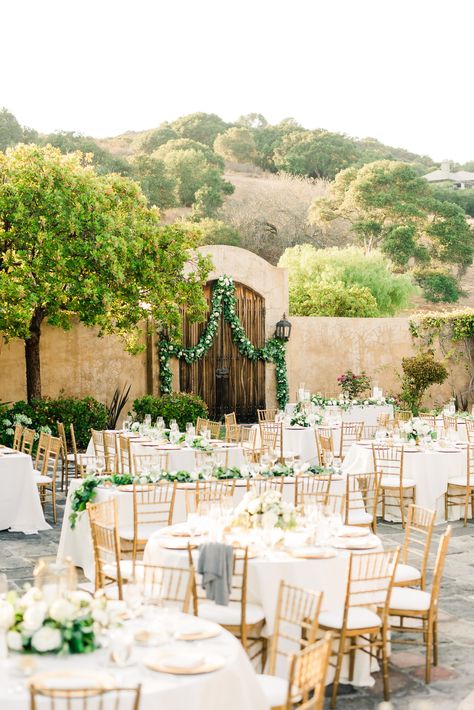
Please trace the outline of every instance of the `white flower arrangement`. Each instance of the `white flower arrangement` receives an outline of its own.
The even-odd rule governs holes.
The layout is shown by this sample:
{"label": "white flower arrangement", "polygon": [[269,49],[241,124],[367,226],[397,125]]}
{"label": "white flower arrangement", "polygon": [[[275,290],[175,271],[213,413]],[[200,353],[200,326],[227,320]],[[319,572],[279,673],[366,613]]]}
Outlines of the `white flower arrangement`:
{"label": "white flower arrangement", "polygon": [[400,423],[400,430],[406,435],[408,440],[417,440],[422,437],[434,436],[434,431],[427,422],[420,418],[416,417],[412,419],[412,420]]}
{"label": "white flower arrangement", "polygon": [[93,652],[97,647],[95,635],[99,626],[104,628],[118,624],[117,606],[102,595],[94,597],[84,591],[74,591],[52,599],[36,587],[31,587],[22,595],[12,591],[8,593],[4,599],[0,600],[0,627],[6,634],[8,647],[12,650],[33,653],[51,653],[60,654]]}
{"label": "white flower arrangement", "polygon": [[282,496],[278,491],[268,490],[259,496],[253,491],[248,492],[235,510],[234,526],[254,527],[262,525],[264,527],[277,527],[283,529],[290,529],[296,527],[296,512],[294,506],[290,503],[282,502]]}

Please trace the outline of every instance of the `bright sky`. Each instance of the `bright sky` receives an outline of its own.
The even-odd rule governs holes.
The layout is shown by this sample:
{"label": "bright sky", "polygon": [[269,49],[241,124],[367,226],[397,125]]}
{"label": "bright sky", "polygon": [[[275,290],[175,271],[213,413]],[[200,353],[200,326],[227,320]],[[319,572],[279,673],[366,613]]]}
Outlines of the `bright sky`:
{"label": "bright sky", "polygon": [[46,133],[57,129],[72,130],[98,137],[115,135],[128,130],[141,130],[194,111],[215,112],[229,121],[252,111],[263,113],[271,123],[292,115],[307,128],[324,128],[360,137],[373,136],[386,143],[430,155],[435,159],[474,160],[473,36],[474,2],[468,0],[313,0],[0,0],[0,103],[14,113],[20,122]]}

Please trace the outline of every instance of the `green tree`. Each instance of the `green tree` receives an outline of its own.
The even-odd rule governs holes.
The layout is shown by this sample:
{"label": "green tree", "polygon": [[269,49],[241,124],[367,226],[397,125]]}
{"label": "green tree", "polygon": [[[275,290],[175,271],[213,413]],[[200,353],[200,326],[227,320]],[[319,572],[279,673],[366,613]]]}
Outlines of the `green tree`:
{"label": "green tree", "polygon": [[293,119],[286,119],[278,124],[272,125],[265,124],[254,129],[253,134],[256,146],[257,155],[255,163],[264,169],[276,173],[278,169],[275,163],[275,153],[283,141],[284,138],[290,134],[302,132],[305,130]]}
{"label": "green tree", "polygon": [[177,139],[179,134],[172,128],[168,122],[165,122],[156,129],[147,133],[143,139],[141,145],[141,150],[145,153],[150,154],[162,145],[166,144],[168,141]]}
{"label": "green tree", "polygon": [[78,151],[82,153],[92,155],[92,163],[94,167],[99,174],[113,173],[114,172],[123,175],[129,175],[131,171],[130,164],[125,160],[100,147],[97,143],[94,138],[80,135],[78,133],[66,131],[60,131],[46,135],[41,141],[43,145],[51,145],[59,149],[62,153],[66,154]]}
{"label": "green tree", "polygon": [[153,153],[153,157],[156,157],[162,159],[170,152],[194,150],[199,153],[205,158],[207,162],[223,170],[224,168],[224,162],[221,156],[216,155],[213,150],[204,144],[190,139],[186,139],[174,139],[169,141],[161,146]]}
{"label": "green tree", "polygon": [[242,126],[249,129],[257,129],[265,127],[269,124],[266,119],[262,114],[253,112],[248,114],[240,116],[237,121],[237,125]]}
{"label": "green tree", "polygon": [[[41,397],[40,342],[42,324],[46,321],[53,326],[69,329],[72,315],[88,326],[98,326],[101,334],[113,333],[122,336],[129,350],[139,349],[144,321],[150,317],[168,327],[175,336],[179,329],[181,307],[185,305],[193,318],[199,317],[205,308],[202,287],[207,274],[208,262],[192,252],[199,243],[199,235],[176,225],[160,226],[157,211],[148,207],[137,183],[118,175],[99,176],[86,162],[83,154],[75,153],[64,156],[57,148],[21,144],[0,156],[0,329],[6,338],[24,338],[28,399]],[[184,272],[184,266],[192,262],[195,268]]]}
{"label": "green tree", "polygon": [[252,163],[256,157],[256,147],[254,138],[251,131],[245,128],[233,127],[218,135],[214,143],[214,151],[225,159],[230,161],[234,161],[240,163]]}
{"label": "green tree", "polygon": [[165,163],[149,155],[143,154],[135,157],[131,162],[133,170],[133,177],[139,182],[144,193],[151,204],[163,209],[167,209],[176,205],[176,182],[167,174]]}
{"label": "green tree", "polygon": [[277,168],[286,172],[317,178],[333,179],[338,172],[356,162],[359,158],[359,152],[356,142],[341,134],[321,130],[292,132],[284,138],[274,152],[274,162]]}
{"label": "green tree", "polygon": [[362,244],[367,252],[377,247],[387,255],[400,270],[410,271],[414,268],[444,269],[445,273],[451,267],[457,267],[459,277],[472,262],[474,251],[474,235],[461,208],[453,203],[434,200],[428,183],[409,165],[393,161],[379,161],[365,165],[361,168],[351,167],[339,173],[331,186],[329,196],[315,201],[310,209],[309,218],[311,223],[323,226],[336,219],[343,219],[350,225],[353,237]]}
{"label": "green tree", "polygon": [[4,107],[0,111],[0,150],[5,151],[7,147],[13,146],[23,140],[23,129],[13,114]]}
{"label": "green tree", "polygon": [[474,188],[462,189],[456,189],[452,187],[448,187],[437,185],[430,185],[432,194],[435,199],[441,202],[450,202],[456,204],[464,210],[470,217],[474,217]]}
{"label": "green tree", "polygon": [[285,250],[277,265],[288,268],[289,274],[290,308],[293,315],[336,315],[369,317],[393,315],[409,305],[410,298],[416,290],[409,275],[395,274],[389,261],[380,252],[374,251],[368,255],[359,247],[317,249],[310,244],[302,244]]}
{"label": "green tree", "polygon": [[435,360],[433,351],[428,351],[419,353],[415,356],[402,359],[402,390],[400,396],[401,400],[410,408],[414,415],[417,415],[425,392],[434,384],[441,384],[448,378],[448,372],[444,364]]}
{"label": "green tree", "polygon": [[197,223],[192,221],[184,221],[178,223],[181,228],[185,229],[189,229],[194,233],[197,229],[201,235],[202,243],[206,245],[217,244],[221,244],[233,246],[241,246],[241,239],[238,231],[224,222],[216,219],[204,218]]}
{"label": "green tree", "polygon": [[226,131],[229,125],[223,121],[220,117],[213,113],[209,114],[207,113],[200,112],[187,115],[179,118],[170,125],[179,136],[193,140],[207,145],[212,147],[218,134]]}

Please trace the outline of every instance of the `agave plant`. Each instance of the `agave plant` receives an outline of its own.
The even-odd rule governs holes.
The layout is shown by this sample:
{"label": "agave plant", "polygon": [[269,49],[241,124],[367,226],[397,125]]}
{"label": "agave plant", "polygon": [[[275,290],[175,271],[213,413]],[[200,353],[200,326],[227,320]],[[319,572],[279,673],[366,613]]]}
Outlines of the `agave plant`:
{"label": "agave plant", "polygon": [[108,414],[107,428],[111,430],[115,429],[119,417],[128,399],[131,388],[131,384],[128,385],[124,385],[121,392],[116,388],[113,394],[110,404],[106,405]]}

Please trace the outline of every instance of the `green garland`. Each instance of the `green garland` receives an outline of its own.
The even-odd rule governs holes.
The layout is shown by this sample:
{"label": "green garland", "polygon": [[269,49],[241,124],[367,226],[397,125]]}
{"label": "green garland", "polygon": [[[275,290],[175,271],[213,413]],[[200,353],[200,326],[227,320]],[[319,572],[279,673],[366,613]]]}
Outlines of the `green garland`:
{"label": "green garland", "polygon": [[288,400],[289,393],[284,342],[277,338],[268,339],[262,348],[256,348],[247,337],[236,311],[235,285],[233,279],[227,276],[222,276],[218,280],[213,289],[210,315],[197,344],[190,348],[185,348],[176,343],[172,343],[161,335],[159,342],[160,377],[161,394],[170,393],[172,388],[172,373],[169,362],[171,357],[184,359],[186,363],[191,364],[202,358],[211,347],[218,330],[220,316],[222,311],[225,320],[231,327],[233,341],[237,346],[240,353],[252,361],[261,360],[274,363],[276,368],[276,394],[279,407],[283,410]]}

